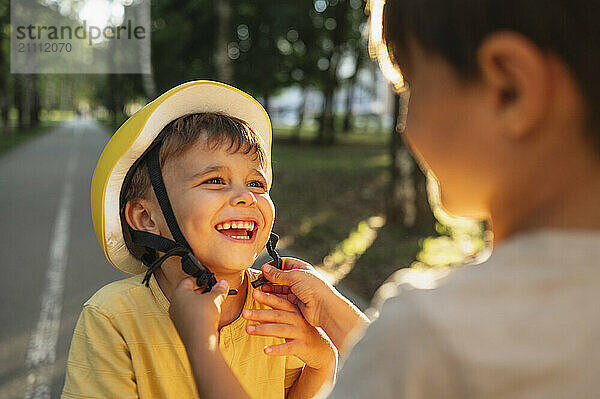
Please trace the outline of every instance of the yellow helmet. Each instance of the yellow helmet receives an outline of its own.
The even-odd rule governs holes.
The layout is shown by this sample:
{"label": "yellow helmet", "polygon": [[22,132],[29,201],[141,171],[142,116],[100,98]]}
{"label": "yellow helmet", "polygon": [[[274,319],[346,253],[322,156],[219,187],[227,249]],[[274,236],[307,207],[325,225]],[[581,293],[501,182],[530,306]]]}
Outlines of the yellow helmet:
{"label": "yellow helmet", "polygon": [[[243,91],[219,82],[200,80],[182,84],[168,91],[141,109],[128,119],[116,132],[103,150],[92,178],[91,191],[91,206],[92,220],[96,236],[109,262],[118,269],[129,274],[138,274],[147,270],[147,266],[130,253],[125,243],[119,208],[121,192],[124,181],[133,164],[150,150],[154,141],[165,126],[177,118],[194,113],[219,112],[244,120],[264,141],[268,158],[268,183],[269,189],[272,181],[271,159],[272,131],[270,120],[266,112],[259,102]],[[165,248],[171,248],[167,242]]]}

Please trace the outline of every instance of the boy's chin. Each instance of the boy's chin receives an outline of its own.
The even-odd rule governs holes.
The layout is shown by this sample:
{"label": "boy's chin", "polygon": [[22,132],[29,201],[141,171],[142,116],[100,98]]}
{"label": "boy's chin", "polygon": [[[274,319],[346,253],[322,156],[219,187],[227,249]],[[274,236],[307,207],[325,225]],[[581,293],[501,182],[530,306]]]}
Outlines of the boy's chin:
{"label": "boy's chin", "polygon": [[232,260],[221,261],[209,263],[204,263],[212,272],[216,274],[231,273],[242,271],[252,266],[254,259],[230,259]]}

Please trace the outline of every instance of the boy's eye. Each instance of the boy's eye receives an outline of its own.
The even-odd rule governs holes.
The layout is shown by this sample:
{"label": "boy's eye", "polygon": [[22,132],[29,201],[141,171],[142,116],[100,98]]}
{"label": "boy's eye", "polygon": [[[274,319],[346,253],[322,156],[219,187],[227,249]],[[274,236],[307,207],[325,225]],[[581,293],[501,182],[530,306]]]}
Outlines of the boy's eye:
{"label": "boy's eye", "polygon": [[203,184],[224,184],[224,180],[221,178],[220,178],[214,177],[216,178],[211,178],[203,182]]}
{"label": "boy's eye", "polygon": [[252,181],[248,184],[251,188],[252,187],[263,189],[266,189],[266,185],[264,182],[256,180],[257,181]]}

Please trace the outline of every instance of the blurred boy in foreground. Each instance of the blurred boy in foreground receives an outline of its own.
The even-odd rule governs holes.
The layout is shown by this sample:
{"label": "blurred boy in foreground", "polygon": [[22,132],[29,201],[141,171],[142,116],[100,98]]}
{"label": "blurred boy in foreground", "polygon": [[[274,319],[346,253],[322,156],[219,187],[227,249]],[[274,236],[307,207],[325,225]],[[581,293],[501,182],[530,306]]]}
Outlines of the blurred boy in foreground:
{"label": "blurred boy in foreground", "polygon": [[[432,284],[437,288],[423,291],[400,285],[398,294],[386,302],[377,321],[373,323],[348,358],[330,398],[534,398],[599,397],[600,347],[600,310],[596,304],[600,297],[600,101],[600,52],[596,51],[600,28],[597,21],[600,2],[552,0],[544,2],[527,0],[511,1],[386,0],[382,29],[392,60],[410,82],[411,94],[405,139],[419,160],[438,177],[444,208],[457,215],[491,220],[496,247],[490,259],[479,266],[461,268]],[[264,272],[271,281],[289,286],[290,298],[320,317],[306,319],[320,325],[335,343],[336,331],[327,331],[330,320],[352,314],[353,308],[340,302],[336,293],[308,270],[276,271]],[[174,309],[190,318],[206,313],[215,298],[197,296],[197,308],[178,306]],[[189,326],[179,322],[175,312],[176,325],[184,335]],[[357,316],[354,323],[346,323],[347,332],[362,321]],[[174,296],[188,293],[181,287]]]}

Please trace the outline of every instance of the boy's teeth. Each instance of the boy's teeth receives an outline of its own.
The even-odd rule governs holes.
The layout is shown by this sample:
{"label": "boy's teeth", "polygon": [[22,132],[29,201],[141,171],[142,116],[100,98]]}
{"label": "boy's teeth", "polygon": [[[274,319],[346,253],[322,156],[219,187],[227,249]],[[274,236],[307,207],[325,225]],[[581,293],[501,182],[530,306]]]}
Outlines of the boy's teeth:
{"label": "boy's teeth", "polygon": [[234,229],[245,229],[249,231],[253,230],[255,226],[255,222],[251,221],[250,222],[244,221],[232,221],[234,222],[227,223],[217,224],[216,229],[220,231],[221,230],[226,230],[231,228]]}
{"label": "boy's teeth", "polygon": [[232,236],[231,238],[245,240],[251,239],[247,236]]}

